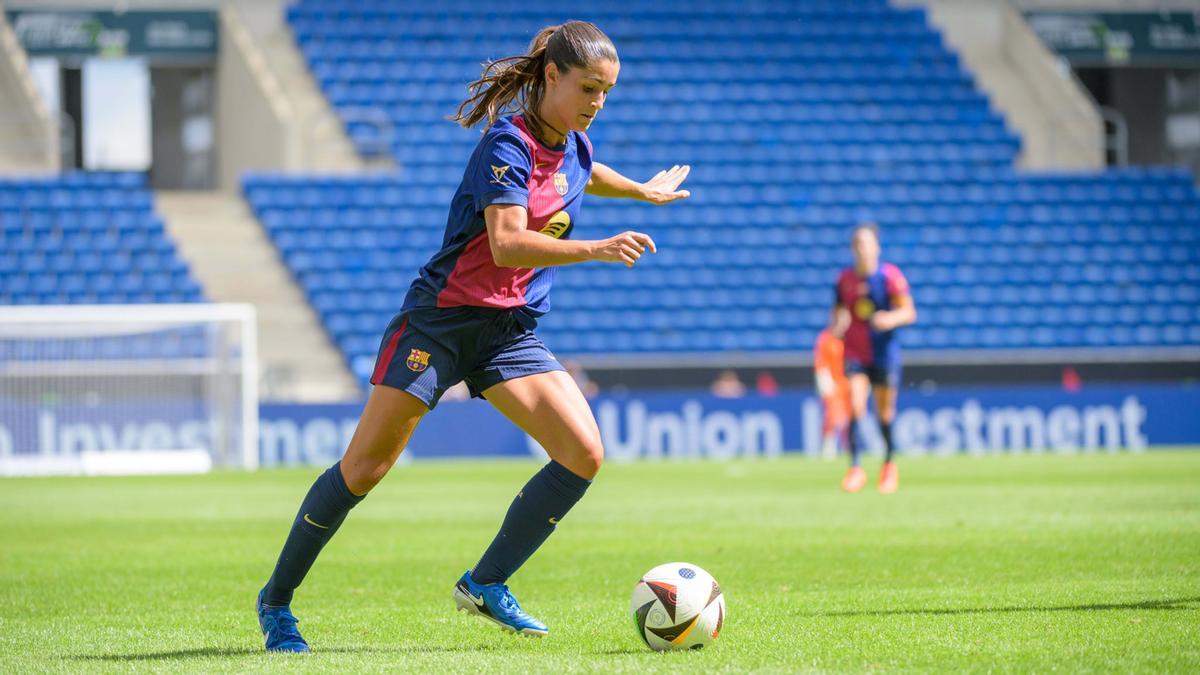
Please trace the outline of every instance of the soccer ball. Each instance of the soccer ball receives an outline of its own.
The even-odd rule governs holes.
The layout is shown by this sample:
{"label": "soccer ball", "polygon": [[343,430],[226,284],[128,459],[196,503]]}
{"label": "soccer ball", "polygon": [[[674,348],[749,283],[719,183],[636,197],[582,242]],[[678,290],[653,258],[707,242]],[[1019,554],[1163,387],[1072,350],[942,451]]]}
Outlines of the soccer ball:
{"label": "soccer ball", "polygon": [[679,562],[660,565],[645,573],[635,586],[632,595],[630,609],[638,635],[654,651],[700,649],[716,639],[725,619],[725,599],[717,582],[708,572],[690,563]]}

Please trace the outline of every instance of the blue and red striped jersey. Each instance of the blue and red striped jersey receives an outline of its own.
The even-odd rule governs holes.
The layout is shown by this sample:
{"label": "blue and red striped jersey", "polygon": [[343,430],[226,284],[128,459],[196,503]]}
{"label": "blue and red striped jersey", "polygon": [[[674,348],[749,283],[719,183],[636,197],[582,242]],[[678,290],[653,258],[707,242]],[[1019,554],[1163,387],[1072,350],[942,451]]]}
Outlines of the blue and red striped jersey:
{"label": "blue and red striped jersey", "polygon": [[592,146],[584,133],[570,131],[563,145],[553,148],[542,145],[529,131],[522,115],[500,118],[484,134],[473,153],[450,207],[442,247],[420,270],[405,299],[403,308],[474,306],[498,308],[520,308],[520,313],[534,321],[550,309],[549,292],[554,276],[554,268],[500,268],[493,262],[483,210],[492,204],[518,204],[528,209],[528,229],[557,238],[569,238],[578,217],[582,197],[592,171]]}
{"label": "blue and red striped jersey", "polygon": [[871,317],[877,310],[893,310],[900,299],[910,295],[909,283],[898,267],[889,263],[881,263],[875,273],[864,277],[859,276],[854,267],[850,266],[842,270],[835,286],[835,303],[845,307],[850,311],[851,322],[844,337],[844,358],[848,361],[853,360],[867,366],[872,365],[887,367],[900,364],[900,342],[896,339],[898,329],[884,332],[875,330],[870,324]]}

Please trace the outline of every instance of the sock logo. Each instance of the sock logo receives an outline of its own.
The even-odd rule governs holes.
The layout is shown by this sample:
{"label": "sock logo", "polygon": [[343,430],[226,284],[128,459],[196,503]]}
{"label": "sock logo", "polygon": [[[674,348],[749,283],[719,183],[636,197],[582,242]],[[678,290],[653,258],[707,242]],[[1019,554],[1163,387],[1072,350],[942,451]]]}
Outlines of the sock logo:
{"label": "sock logo", "polygon": [[311,519],[308,513],[305,513],[303,517],[304,521],[316,527],[323,529],[329,529],[329,526],[320,524],[316,522]]}
{"label": "sock logo", "polygon": [[557,518],[553,517],[549,517],[549,523],[552,524],[556,524],[559,522]]}

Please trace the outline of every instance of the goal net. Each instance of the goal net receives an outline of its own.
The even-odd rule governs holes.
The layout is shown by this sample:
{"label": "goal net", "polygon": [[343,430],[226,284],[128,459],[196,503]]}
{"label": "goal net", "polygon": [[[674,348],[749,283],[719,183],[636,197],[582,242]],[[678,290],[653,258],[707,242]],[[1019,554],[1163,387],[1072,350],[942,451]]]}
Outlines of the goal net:
{"label": "goal net", "polygon": [[0,475],[204,472],[215,466],[252,469],[258,466],[258,409],[255,311],[252,305],[199,304],[193,305],[132,305],[0,307]]}

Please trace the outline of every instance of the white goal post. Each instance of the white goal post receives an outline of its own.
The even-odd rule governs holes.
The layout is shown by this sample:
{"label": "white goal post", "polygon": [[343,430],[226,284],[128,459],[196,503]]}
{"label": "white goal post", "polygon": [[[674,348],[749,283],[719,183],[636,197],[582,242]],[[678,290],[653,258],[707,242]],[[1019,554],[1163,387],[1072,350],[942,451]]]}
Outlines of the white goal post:
{"label": "white goal post", "polygon": [[169,473],[206,471],[214,466],[253,469],[258,467],[258,363],[255,307],[247,304],[166,304],[162,305],[77,305],[0,307],[0,475]]}

